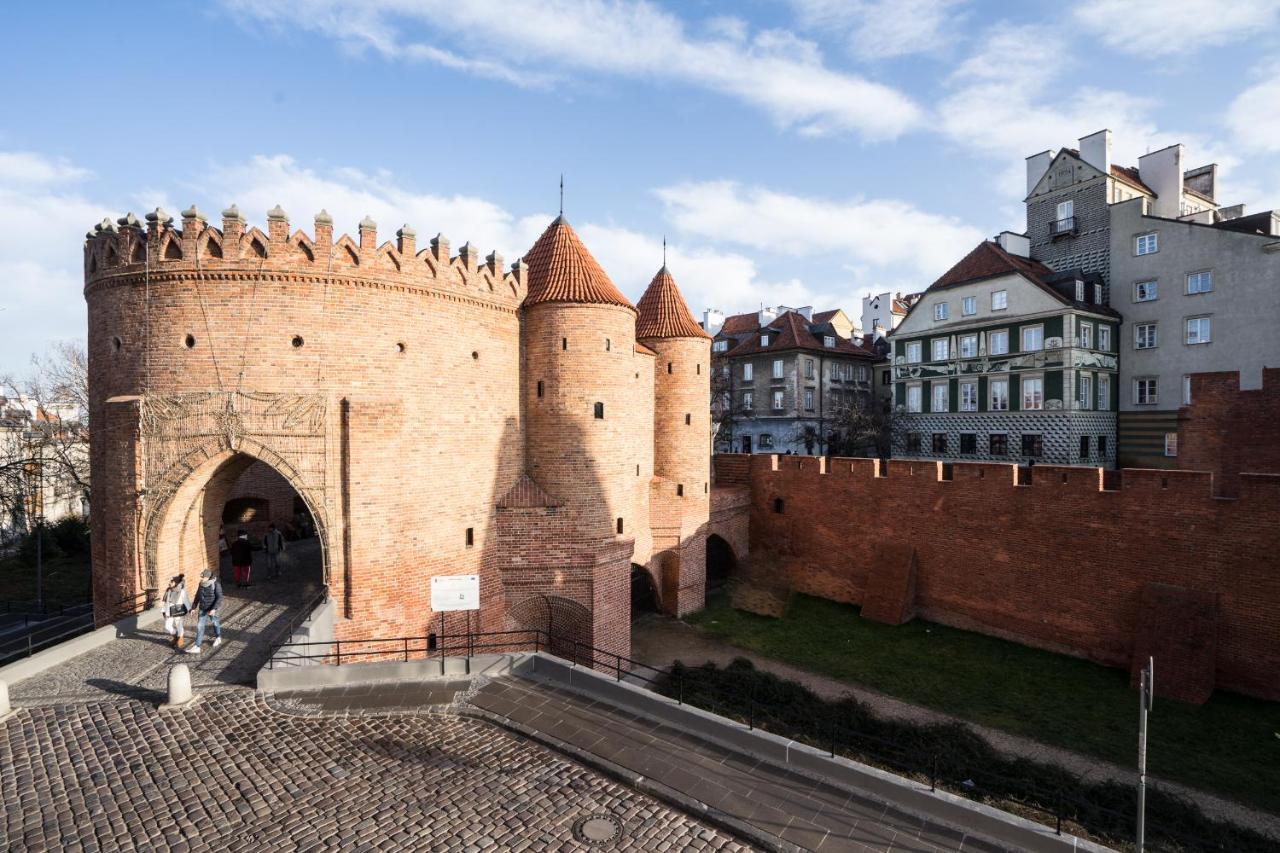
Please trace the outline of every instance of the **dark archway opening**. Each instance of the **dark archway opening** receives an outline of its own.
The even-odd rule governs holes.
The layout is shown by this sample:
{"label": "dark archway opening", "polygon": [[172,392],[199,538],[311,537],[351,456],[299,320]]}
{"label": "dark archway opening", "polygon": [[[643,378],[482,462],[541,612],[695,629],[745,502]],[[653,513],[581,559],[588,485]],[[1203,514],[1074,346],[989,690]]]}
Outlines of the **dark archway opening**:
{"label": "dark archway opening", "polygon": [[706,570],[705,574],[708,594],[720,591],[725,587],[731,578],[737,566],[737,560],[732,548],[727,541],[717,535],[713,534],[708,537],[706,545]]}
{"label": "dark archway opening", "polygon": [[318,587],[324,584],[323,561],[319,542],[315,537],[315,525],[305,502],[284,476],[265,463],[255,460],[242,471],[230,486],[221,514],[222,524],[219,541],[220,568],[224,585],[236,585],[237,579],[232,567],[231,548],[241,531],[246,534],[252,550],[249,577],[251,584],[266,582],[306,588]]}
{"label": "dark archway opening", "polygon": [[631,618],[634,619],[648,613],[655,613],[660,612],[660,599],[651,574],[644,567],[637,564],[631,564]]}

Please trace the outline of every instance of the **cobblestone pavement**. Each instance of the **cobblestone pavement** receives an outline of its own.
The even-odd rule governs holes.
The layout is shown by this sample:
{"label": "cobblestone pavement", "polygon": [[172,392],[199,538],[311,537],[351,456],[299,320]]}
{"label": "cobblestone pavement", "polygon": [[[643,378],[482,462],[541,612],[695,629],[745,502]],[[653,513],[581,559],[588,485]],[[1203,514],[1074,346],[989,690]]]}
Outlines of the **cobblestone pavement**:
{"label": "cobblestone pavement", "polygon": [[[25,709],[0,726],[0,849],[33,851],[231,851],[296,850],[586,851],[591,849],[740,851],[750,849],[719,832],[567,760],[483,722],[439,714],[380,716],[305,716],[277,711],[245,688],[203,697],[192,709],[164,712],[145,702],[114,700]],[[612,817],[622,829],[619,840],[598,848],[574,839],[574,824],[595,815]]]}
{"label": "cobblestone pavement", "polygon": [[[269,643],[295,613],[297,607],[319,589],[319,540],[314,539],[291,543],[289,553],[295,560],[283,582],[256,581],[248,590],[237,589],[224,578],[224,600],[222,608],[223,645],[211,650],[212,625],[207,625],[203,653],[198,656],[175,652],[160,621],[11,686],[11,699],[17,707],[99,699],[115,695],[160,702],[166,691],[169,667],[178,661],[188,665],[196,688],[214,689],[253,684],[259,667],[267,658]],[[194,641],[195,615],[187,617],[187,642]]]}

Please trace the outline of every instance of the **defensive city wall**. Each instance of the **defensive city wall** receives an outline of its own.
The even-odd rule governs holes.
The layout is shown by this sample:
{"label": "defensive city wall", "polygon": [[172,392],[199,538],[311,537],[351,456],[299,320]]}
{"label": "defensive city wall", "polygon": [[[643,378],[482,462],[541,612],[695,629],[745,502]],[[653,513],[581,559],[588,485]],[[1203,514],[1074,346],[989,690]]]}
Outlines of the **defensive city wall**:
{"label": "defensive city wall", "polygon": [[1216,686],[1269,699],[1280,699],[1280,484],[1280,474],[1238,473],[1233,498],[1215,495],[1213,473],[1176,470],[1121,470],[1042,466],[1023,470],[1011,465],[758,455],[717,455],[717,485],[749,487],[752,561],[766,560],[794,591],[862,606],[862,616],[896,624],[916,616],[1136,671],[1149,655],[1155,656],[1159,694],[1202,703]]}

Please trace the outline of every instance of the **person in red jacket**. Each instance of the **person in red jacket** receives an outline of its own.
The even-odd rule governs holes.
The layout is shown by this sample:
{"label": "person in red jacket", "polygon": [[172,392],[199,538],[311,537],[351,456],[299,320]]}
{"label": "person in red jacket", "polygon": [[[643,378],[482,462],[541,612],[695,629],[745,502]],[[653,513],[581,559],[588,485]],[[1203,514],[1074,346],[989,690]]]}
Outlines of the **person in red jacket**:
{"label": "person in red jacket", "polygon": [[240,528],[236,540],[229,546],[234,580],[239,588],[249,588],[252,563],[252,557],[253,547],[249,540],[247,531]]}

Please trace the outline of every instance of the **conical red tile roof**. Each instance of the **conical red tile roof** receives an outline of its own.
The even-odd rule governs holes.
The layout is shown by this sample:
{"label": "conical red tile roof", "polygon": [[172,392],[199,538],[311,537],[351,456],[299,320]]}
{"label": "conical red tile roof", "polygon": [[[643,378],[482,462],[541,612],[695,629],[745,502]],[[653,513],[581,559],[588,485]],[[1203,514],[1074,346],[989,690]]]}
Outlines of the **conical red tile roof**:
{"label": "conical red tile roof", "polygon": [[673,277],[664,264],[655,276],[637,304],[636,339],[641,340],[651,338],[668,338],[681,337],[706,338],[710,337],[695,320],[685,302]]}
{"label": "conical red tile roof", "polygon": [[619,291],[564,218],[560,216],[552,222],[524,257],[528,270],[528,291],[523,303],[525,306],[547,302],[562,302],[610,304],[634,308],[627,298]]}

